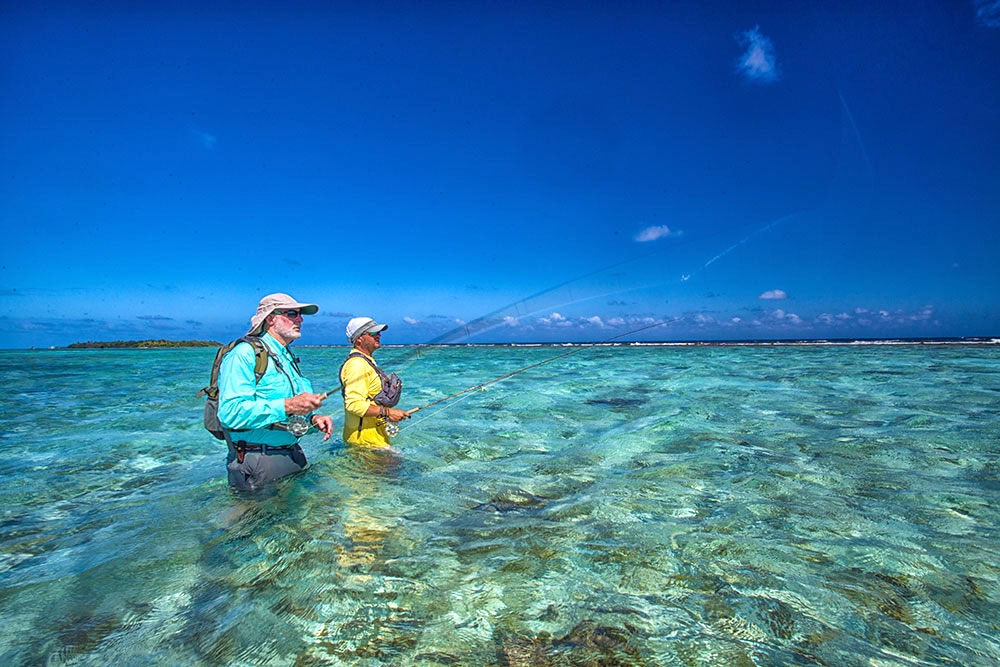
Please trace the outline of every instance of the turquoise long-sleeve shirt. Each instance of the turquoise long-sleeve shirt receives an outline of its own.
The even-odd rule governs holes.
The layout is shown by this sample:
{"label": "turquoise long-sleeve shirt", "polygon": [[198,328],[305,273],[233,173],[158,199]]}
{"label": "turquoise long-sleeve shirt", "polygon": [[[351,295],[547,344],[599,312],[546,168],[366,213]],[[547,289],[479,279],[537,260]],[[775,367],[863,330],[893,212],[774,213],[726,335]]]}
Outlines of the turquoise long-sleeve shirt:
{"label": "turquoise long-sleeve shirt", "polygon": [[278,361],[285,372],[278,368],[273,357],[269,358],[267,370],[259,382],[254,381],[255,354],[253,347],[247,343],[240,343],[225,355],[221,363],[219,377],[219,397],[218,416],[221,423],[226,429],[246,429],[231,434],[232,439],[274,446],[293,444],[298,440],[288,431],[267,429],[270,424],[286,421],[288,416],[285,411],[284,400],[300,393],[313,391],[311,383],[297,372],[290,351],[269,334],[264,333],[260,339]]}

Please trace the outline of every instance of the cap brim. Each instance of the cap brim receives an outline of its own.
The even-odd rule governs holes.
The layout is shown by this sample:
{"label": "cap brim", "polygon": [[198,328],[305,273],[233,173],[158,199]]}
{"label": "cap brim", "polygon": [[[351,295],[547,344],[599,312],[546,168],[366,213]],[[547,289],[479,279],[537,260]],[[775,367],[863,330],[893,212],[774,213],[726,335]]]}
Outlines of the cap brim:
{"label": "cap brim", "polygon": [[268,313],[269,314],[277,310],[298,310],[304,315],[312,315],[318,312],[319,308],[317,304],[311,304],[295,302],[294,301],[275,305]]}
{"label": "cap brim", "polygon": [[389,327],[385,324],[378,324],[372,321],[361,326],[353,335],[349,337],[349,341],[352,345],[362,336],[366,334],[371,334],[380,333]]}
{"label": "cap brim", "polygon": [[304,315],[312,315],[317,313],[319,309],[318,305],[314,304],[303,304],[296,302],[275,305],[265,313],[257,313],[251,320],[252,325],[246,334],[251,336],[263,333],[266,318],[276,310],[298,310]]}

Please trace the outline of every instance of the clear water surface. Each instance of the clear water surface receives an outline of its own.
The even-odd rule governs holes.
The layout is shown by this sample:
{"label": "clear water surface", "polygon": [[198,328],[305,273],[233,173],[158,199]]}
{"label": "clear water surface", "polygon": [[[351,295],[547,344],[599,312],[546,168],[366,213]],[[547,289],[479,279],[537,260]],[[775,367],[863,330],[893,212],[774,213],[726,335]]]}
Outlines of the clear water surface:
{"label": "clear water surface", "polygon": [[[362,453],[310,433],[303,441],[312,466],[266,494],[238,495],[226,488],[223,446],[202,429],[196,391],[206,382],[213,349],[2,352],[2,474],[0,478],[0,662],[9,665],[994,665],[1000,663],[1000,483],[1000,346],[865,345],[773,347],[594,347],[420,411],[396,437],[397,452]],[[558,347],[450,347],[380,350],[383,367],[400,366],[406,387],[401,407],[411,408],[562,353]],[[302,365],[318,389],[333,388],[344,348],[301,348]],[[329,405],[340,430],[341,410],[336,396]]]}

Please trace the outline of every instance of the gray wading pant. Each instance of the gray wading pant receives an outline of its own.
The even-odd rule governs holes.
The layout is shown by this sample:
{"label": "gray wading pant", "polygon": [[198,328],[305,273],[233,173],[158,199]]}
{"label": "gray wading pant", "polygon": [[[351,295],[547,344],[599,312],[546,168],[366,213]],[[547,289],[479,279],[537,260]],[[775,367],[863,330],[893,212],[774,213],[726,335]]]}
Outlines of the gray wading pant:
{"label": "gray wading pant", "polygon": [[254,490],[283,477],[303,470],[307,464],[304,452],[298,444],[286,449],[266,448],[262,451],[246,451],[242,464],[238,461],[235,447],[231,444],[228,449],[227,466],[230,487],[239,490]]}

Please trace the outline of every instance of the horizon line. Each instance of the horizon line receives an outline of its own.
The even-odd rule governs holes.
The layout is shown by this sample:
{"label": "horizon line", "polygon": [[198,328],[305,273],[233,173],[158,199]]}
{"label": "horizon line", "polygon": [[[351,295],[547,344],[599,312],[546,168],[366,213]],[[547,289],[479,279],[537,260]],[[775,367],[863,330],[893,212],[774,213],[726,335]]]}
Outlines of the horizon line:
{"label": "horizon line", "polygon": [[[579,341],[473,342],[427,343],[396,343],[381,345],[382,348],[449,347],[663,347],[790,346],[821,345],[944,345],[949,344],[1000,345],[1000,336],[989,336],[903,337],[818,338],[778,339],[733,339],[711,340],[611,341],[583,342]],[[140,340],[90,341],[61,346],[14,348],[0,348],[3,351],[45,351],[111,349],[170,349],[221,346],[225,344],[214,341],[174,341],[167,339],[144,339]],[[302,344],[295,347],[316,349],[327,348],[351,348],[346,344]],[[145,346],[141,343],[176,343],[173,345]],[[190,346],[183,343],[197,343]]]}

